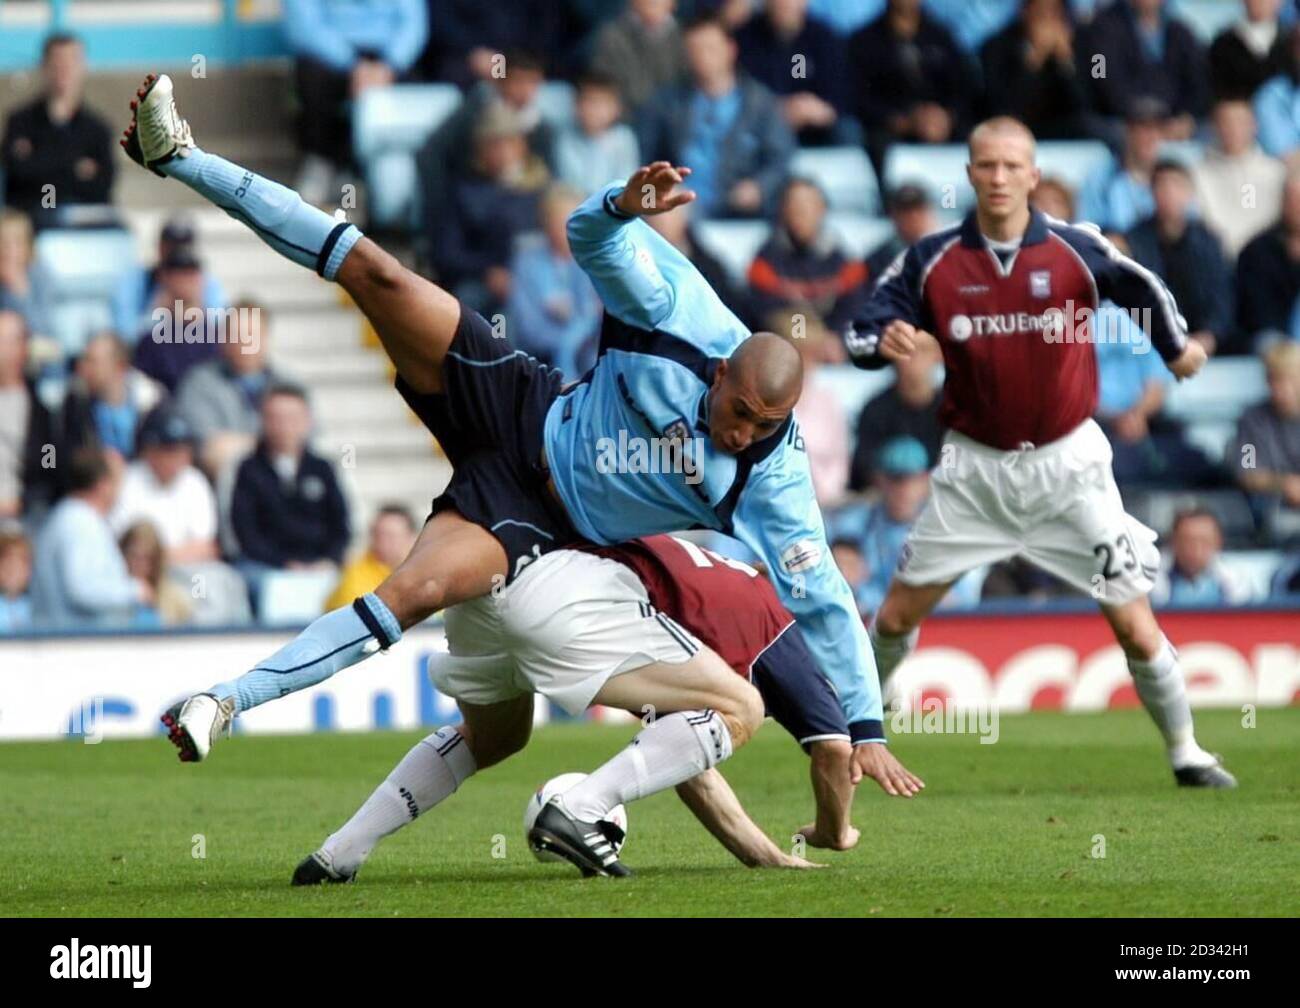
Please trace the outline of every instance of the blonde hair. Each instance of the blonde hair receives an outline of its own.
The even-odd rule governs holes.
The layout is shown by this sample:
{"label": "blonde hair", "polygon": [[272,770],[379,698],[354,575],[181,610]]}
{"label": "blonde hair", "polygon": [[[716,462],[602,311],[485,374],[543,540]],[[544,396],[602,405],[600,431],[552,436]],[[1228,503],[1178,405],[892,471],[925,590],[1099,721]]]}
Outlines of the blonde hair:
{"label": "blonde hair", "polygon": [[1008,115],[1000,115],[984,120],[975,126],[968,137],[968,156],[973,157],[974,147],[977,141],[991,135],[1018,135],[1027,140],[1030,148],[1031,163],[1036,162],[1036,139],[1030,129],[1020,120]]}
{"label": "blonde hair", "polygon": [[0,212],[0,241],[2,241],[12,233],[16,233],[17,238],[22,241],[30,259],[33,243],[33,232],[31,223],[28,217],[20,211],[12,209],[5,209]]}
{"label": "blonde hair", "polygon": [[1273,344],[1264,352],[1263,358],[1267,373],[1271,375],[1281,372],[1300,378],[1300,343],[1289,341],[1284,341]]}

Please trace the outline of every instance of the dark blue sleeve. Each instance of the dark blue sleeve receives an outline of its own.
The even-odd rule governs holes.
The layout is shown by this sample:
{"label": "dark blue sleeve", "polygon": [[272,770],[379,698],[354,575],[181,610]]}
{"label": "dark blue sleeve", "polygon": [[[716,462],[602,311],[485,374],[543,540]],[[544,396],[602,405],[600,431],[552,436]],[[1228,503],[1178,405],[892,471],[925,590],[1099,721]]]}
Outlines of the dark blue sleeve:
{"label": "dark blue sleeve", "polygon": [[857,367],[871,370],[883,368],[889,362],[879,354],[879,341],[882,330],[891,322],[899,319],[919,327],[923,326],[920,298],[921,255],[918,244],[899,254],[882,274],[860,312],[845,335],[845,345],[851,360]]}

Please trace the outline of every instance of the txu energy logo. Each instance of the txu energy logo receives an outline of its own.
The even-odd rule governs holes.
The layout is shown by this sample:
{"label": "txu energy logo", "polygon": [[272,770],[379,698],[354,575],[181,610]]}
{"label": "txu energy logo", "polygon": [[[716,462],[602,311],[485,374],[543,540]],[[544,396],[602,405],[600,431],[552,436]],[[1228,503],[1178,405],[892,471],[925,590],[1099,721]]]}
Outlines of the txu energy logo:
{"label": "txu energy logo", "polygon": [[628,434],[627,429],[620,429],[617,438],[601,437],[596,440],[596,469],[603,474],[682,474],[688,484],[695,485],[702,482],[703,439],[685,436],[670,429],[666,435],[647,438]]}

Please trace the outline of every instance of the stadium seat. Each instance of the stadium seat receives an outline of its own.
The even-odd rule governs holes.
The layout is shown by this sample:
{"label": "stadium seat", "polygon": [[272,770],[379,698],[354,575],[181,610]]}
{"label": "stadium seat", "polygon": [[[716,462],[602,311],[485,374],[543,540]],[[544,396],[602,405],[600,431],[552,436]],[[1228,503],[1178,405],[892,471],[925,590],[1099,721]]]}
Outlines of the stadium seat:
{"label": "stadium seat", "polygon": [[292,626],[310,623],[323,612],[325,603],[338,581],[338,573],[332,570],[318,571],[301,571],[277,570],[267,574],[261,582],[260,588],[258,622],[268,626]]}
{"label": "stadium seat", "polygon": [[718,259],[736,283],[745,284],[749,265],[771,232],[771,225],[764,221],[742,220],[714,220],[701,222],[695,229],[696,236],[707,251]]}
{"label": "stadium seat", "polygon": [[888,239],[893,232],[893,223],[887,218],[877,217],[865,214],[835,211],[828,214],[827,225],[831,232],[840,239],[846,252],[854,258],[864,258],[877,247]]}
{"label": "stadium seat", "polygon": [[1137,493],[1125,491],[1123,495],[1126,508],[1134,517],[1159,533],[1163,540],[1169,534],[1176,512],[1193,507],[1203,507],[1213,512],[1219,521],[1226,543],[1246,545],[1253,540],[1255,533],[1255,522],[1245,495],[1238,490],[1225,488],[1216,490],[1182,491],[1159,490]]}
{"label": "stadium seat", "polygon": [[1172,13],[1186,24],[1204,45],[1208,45],[1219,32],[1230,25],[1242,16],[1240,4],[1227,0],[1175,0]]}
{"label": "stadium seat", "polygon": [[1113,156],[1107,146],[1100,141],[1090,140],[1040,141],[1037,146],[1037,163],[1044,179],[1053,178],[1066,183],[1076,195],[1084,182],[1090,175],[1111,163]]}
{"label": "stadium seat", "polygon": [[816,182],[827,195],[830,210],[874,214],[882,211],[878,181],[869,159],[860,147],[801,148],[794,156],[790,166],[790,175],[808,178]]}
{"label": "stadium seat", "polygon": [[449,84],[399,84],[365,91],[357,101],[353,119],[353,141],[357,161],[365,166],[371,222],[382,226],[410,228],[416,220],[418,191],[415,155],[427,138],[461,104],[460,90]]}
{"label": "stadium seat", "polygon": [[1168,392],[1164,411],[1171,417],[1191,424],[1214,422],[1234,423],[1244,409],[1267,396],[1267,386],[1262,362],[1255,358],[1216,358],[1210,360],[1195,380],[1172,385]]}
{"label": "stadium seat", "polygon": [[1279,552],[1271,550],[1243,550],[1239,551],[1224,551],[1220,557],[1224,569],[1233,580],[1244,589],[1245,601],[1256,602],[1265,600],[1269,595],[1273,577],[1281,563],[1283,557]]}
{"label": "stadium seat", "polygon": [[126,229],[46,229],[35,240],[34,259],[50,298],[50,333],[69,357],[78,354],[94,331],[112,326],[111,302],[117,284],[123,273],[137,263],[135,238]]}
{"label": "stadium seat", "polygon": [[967,147],[963,144],[930,145],[916,144],[895,144],[890,147],[886,155],[884,167],[884,189],[887,194],[899,186],[908,183],[919,185],[927,191],[938,207],[949,210],[965,211],[974,203],[974,194],[966,177]]}
{"label": "stadium seat", "polygon": [[859,369],[849,364],[822,367],[817,373],[818,381],[830,390],[839,402],[849,422],[851,435],[856,429],[856,421],[863,407],[868,400],[893,384],[895,375],[892,367],[871,371]]}
{"label": "stadium seat", "polygon": [[547,81],[541,86],[538,97],[538,102],[543,118],[556,127],[564,127],[574,122],[576,91],[572,84],[564,81]]}
{"label": "stadium seat", "polygon": [[1161,143],[1158,154],[1161,160],[1172,160],[1188,166],[1194,165],[1204,157],[1204,144],[1194,140],[1172,141],[1168,140]]}

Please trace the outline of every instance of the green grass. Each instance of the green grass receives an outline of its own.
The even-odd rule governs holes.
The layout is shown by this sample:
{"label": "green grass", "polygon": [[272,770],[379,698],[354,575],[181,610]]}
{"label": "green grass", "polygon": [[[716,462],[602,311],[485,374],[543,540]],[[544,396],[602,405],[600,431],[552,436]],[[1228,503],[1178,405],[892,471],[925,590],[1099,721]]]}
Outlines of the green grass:
{"label": "green grass", "polygon": [[[1245,729],[1234,711],[1201,712],[1197,720],[1203,745],[1224,753],[1243,787],[1227,794],[1176,790],[1150,723],[1136,710],[1092,715],[1041,714],[1002,718],[1000,742],[981,746],[974,736],[900,736],[894,749],[930,786],[917,800],[889,799],[868,783],[859,791],[855,818],[864,838],[853,852],[812,855],[830,866],[816,872],[754,871],[739,867],[698,825],[670,792],[633,805],[625,861],[639,871],[636,880],[581,880],[566,866],[536,864],[521,837],[522,808],[532,788],[556,772],[594,767],[628,738],[629,728],[579,724],[541,728],[526,752],[472,780],[449,802],[380,845],[353,885],[300,890],[286,884],[296,863],[352,812],[420,733],[240,738],[220,744],[209,764],[179,766],[163,739],[83,745],[74,743],[0,744],[0,914],[20,916],[457,915],[1294,915],[1300,908],[1300,797],[1296,773],[1300,739],[1300,708],[1260,711],[1257,727]],[[723,769],[753,816],[779,843],[808,819],[811,808],[804,756],[771,724]],[[195,833],[206,838],[206,859],[192,858]],[[1097,833],[1105,837],[1105,858],[1090,857]],[[492,854],[504,836],[504,859]]]}

